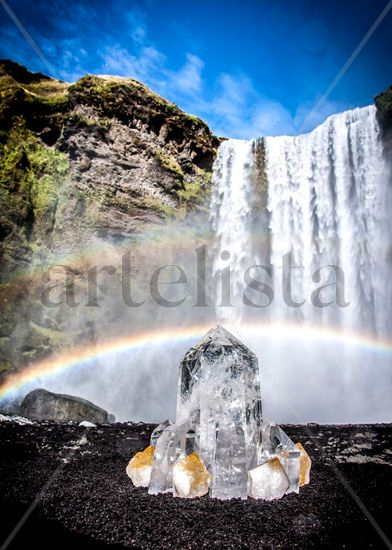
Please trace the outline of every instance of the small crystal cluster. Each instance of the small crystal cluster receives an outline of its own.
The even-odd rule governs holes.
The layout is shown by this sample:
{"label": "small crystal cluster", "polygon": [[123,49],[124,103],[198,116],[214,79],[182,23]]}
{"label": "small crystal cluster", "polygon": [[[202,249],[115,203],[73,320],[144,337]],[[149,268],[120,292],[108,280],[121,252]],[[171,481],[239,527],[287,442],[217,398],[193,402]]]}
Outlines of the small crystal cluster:
{"label": "small crystal cluster", "polygon": [[242,343],[222,327],[218,326],[207,333],[200,343],[190,349],[185,356],[180,366],[177,401],[177,420],[173,425],[167,420],[153,431],[149,447],[144,451],[135,455],[127,466],[127,472],[136,486],[148,486],[150,494],[170,492],[179,497],[192,497],[203,496],[209,492],[212,497],[223,499],[252,497],[268,500],[280,498],[287,493],[299,491],[299,487],[309,482],[311,460],[300,443],[295,444],[278,425],[262,422],[258,362],[256,356]]}

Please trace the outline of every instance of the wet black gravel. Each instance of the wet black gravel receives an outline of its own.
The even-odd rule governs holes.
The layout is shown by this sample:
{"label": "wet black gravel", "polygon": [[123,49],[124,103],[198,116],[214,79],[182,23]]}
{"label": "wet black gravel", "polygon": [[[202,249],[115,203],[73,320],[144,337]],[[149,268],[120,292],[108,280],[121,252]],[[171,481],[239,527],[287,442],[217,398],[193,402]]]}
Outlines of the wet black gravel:
{"label": "wet black gravel", "polygon": [[278,501],[218,501],[206,497],[190,500],[174,498],[170,495],[148,496],[146,489],[134,488],[124,471],[129,458],[148,444],[151,425],[118,424],[93,428],[45,423],[24,426],[2,421],[0,428],[0,546],[34,501],[34,509],[7,548],[83,548],[196,549],[315,548],[386,548],[385,543],[361,508],[365,507],[386,537],[392,540],[391,506],[392,468],[392,425],[328,426],[286,426],[286,431],[296,441],[302,441],[313,461],[310,485],[302,488],[299,495],[291,494]]}

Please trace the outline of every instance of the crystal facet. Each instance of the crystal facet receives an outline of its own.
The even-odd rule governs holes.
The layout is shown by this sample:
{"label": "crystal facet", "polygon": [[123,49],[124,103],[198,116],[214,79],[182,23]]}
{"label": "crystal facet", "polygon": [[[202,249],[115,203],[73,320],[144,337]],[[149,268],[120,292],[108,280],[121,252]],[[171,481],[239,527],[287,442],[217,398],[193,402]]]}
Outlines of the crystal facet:
{"label": "crystal facet", "polygon": [[154,446],[155,447],[157,442],[165,428],[169,426],[172,423],[168,420],[166,420],[160,424],[155,428],[151,434],[150,439],[150,445]]}
{"label": "crystal facet", "polygon": [[214,462],[212,470],[213,472],[213,481],[211,493],[212,497],[224,500],[225,499],[236,498],[247,499],[247,468],[245,446],[245,436],[241,426],[237,426],[233,423],[220,424],[217,431]]}
{"label": "crystal facet", "polygon": [[273,457],[277,457],[281,463],[290,481],[290,485],[287,492],[299,492],[300,462],[300,451],[295,447],[294,443],[278,425],[266,422],[263,422],[261,430],[261,440],[258,451],[257,463],[260,464]]}
{"label": "crystal facet", "polygon": [[163,431],[156,444],[149,489],[149,493],[154,494],[172,491],[172,473],[173,467],[178,458],[186,456],[187,438],[187,433],[191,428],[191,424],[190,420],[182,420],[184,421],[167,426]]}

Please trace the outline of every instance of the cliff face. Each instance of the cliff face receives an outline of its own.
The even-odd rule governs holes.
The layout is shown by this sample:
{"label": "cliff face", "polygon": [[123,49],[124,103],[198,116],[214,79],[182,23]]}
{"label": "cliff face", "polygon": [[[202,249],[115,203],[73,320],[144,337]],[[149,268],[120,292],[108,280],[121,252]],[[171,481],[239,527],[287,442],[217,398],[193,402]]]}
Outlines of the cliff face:
{"label": "cliff face", "polygon": [[383,133],[384,147],[385,151],[388,156],[392,155],[392,85],[389,88],[380,94],[375,97],[375,104],[377,109],[378,119]]}
{"label": "cliff face", "polygon": [[[182,111],[175,105],[165,100],[135,80],[125,78],[86,76],[73,85],[51,79],[41,74],[33,74],[14,62],[0,62],[0,101],[2,183],[1,188],[1,200],[6,213],[2,221],[1,234],[3,238],[21,230],[28,242],[44,237],[47,245],[48,234],[57,230],[62,218],[83,218],[83,224],[90,229],[120,237],[141,230],[146,222],[159,224],[167,216],[184,216],[188,211],[198,207],[208,192],[213,159],[219,142],[203,121]],[[67,200],[67,216],[60,214],[61,198]]]}
{"label": "cliff face", "polygon": [[86,76],[71,85],[28,70],[12,61],[1,61],[0,66],[0,197],[1,308],[0,339],[1,346],[0,371],[7,371],[43,356],[63,345],[61,312],[56,317],[43,315],[39,304],[32,301],[31,289],[40,285],[28,275],[30,267],[43,264],[56,253],[75,254],[99,243],[117,244],[149,231],[186,218],[191,211],[202,213],[209,194],[212,165],[219,142],[203,121],[182,111],[134,79],[105,76]]}

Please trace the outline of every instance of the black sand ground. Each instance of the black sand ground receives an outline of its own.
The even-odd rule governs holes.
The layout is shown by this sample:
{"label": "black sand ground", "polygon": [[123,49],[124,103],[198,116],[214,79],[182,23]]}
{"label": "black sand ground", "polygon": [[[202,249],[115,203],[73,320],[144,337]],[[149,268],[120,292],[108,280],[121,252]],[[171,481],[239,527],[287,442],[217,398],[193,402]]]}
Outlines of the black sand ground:
{"label": "black sand ground", "polygon": [[332,426],[290,426],[285,428],[295,441],[302,441],[313,461],[310,485],[302,488],[299,495],[291,494],[278,501],[218,501],[206,497],[192,500],[174,498],[169,495],[149,496],[146,490],[134,488],[125,473],[126,463],[134,453],[147,445],[152,426],[124,424],[92,428],[50,424],[20,425],[2,422],[0,428],[0,547],[26,511],[33,510],[7,548],[120,548],[151,549],[172,548],[196,549],[313,548],[384,548],[389,546],[385,538],[392,539],[392,425]]}

